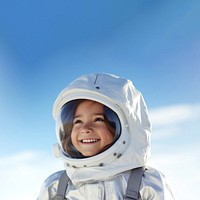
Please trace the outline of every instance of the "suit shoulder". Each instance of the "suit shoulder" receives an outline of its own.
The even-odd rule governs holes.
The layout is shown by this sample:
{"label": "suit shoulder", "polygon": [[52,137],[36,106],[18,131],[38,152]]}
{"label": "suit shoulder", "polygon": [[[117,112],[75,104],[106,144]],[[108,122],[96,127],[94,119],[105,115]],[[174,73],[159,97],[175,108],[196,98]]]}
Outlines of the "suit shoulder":
{"label": "suit shoulder", "polygon": [[60,178],[65,171],[66,170],[60,170],[62,171],[58,171],[52,174],[48,177],[45,180],[42,185],[39,196],[37,200],[48,200],[53,198],[53,196],[54,198],[57,192],[57,189]]}
{"label": "suit shoulder", "polygon": [[65,173],[65,170],[62,170],[58,171],[52,174],[45,179],[44,184],[46,187],[47,187],[56,182],[58,182],[63,173]]}

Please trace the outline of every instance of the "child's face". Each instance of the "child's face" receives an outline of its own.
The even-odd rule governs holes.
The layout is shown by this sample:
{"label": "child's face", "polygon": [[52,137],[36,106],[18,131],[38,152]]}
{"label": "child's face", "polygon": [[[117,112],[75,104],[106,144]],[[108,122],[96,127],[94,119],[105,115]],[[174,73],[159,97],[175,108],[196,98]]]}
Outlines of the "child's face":
{"label": "child's face", "polygon": [[86,100],[85,100],[79,104],[75,112],[75,116],[73,122],[73,126],[71,134],[71,139],[72,143],[77,150],[83,155],[87,157],[88,156],[92,156],[97,154],[101,152],[108,145],[112,143],[113,139],[113,135],[109,130],[104,120],[104,109],[103,105],[94,101]]}

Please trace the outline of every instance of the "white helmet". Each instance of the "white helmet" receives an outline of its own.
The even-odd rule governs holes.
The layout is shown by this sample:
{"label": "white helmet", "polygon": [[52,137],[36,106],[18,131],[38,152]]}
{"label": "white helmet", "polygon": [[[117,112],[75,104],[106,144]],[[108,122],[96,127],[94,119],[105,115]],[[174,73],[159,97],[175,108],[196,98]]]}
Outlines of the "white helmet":
{"label": "white helmet", "polygon": [[[140,92],[136,90],[131,81],[126,79],[109,74],[91,74],[80,77],[75,80],[59,94],[54,104],[53,111],[53,116],[56,122],[56,132],[59,150],[58,152],[62,157],[67,165],[75,167],[98,166],[107,164],[117,160],[121,157],[130,157],[131,168],[143,165],[148,159],[150,152],[150,137],[151,125],[149,121],[147,112],[146,105]],[[69,136],[71,131],[70,126],[72,129],[72,121],[75,109],[79,101],[84,100],[82,99],[92,100],[103,104],[105,109],[105,115],[108,119],[108,123],[115,128],[115,134],[114,141],[111,146],[101,153],[91,157],[84,157],[75,149],[70,141],[70,136],[67,151],[63,146],[62,141],[65,135]],[[68,123],[67,129],[64,127]]]}

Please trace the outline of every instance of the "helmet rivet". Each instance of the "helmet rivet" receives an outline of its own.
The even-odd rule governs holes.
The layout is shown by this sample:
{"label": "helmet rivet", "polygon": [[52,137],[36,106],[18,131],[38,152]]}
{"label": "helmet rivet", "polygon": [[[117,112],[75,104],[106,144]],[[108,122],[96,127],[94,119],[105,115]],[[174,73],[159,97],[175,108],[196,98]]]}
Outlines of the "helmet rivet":
{"label": "helmet rivet", "polygon": [[119,158],[123,155],[121,154],[120,154],[116,157]]}

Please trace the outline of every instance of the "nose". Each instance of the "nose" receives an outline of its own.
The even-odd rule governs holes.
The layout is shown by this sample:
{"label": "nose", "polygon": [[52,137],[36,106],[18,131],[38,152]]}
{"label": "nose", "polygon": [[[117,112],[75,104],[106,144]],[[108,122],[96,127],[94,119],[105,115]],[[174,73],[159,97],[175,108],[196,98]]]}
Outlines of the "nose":
{"label": "nose", "polygon": [[92,128],[90,123],[85,123],[87,124],[84,124],[81,130],[82,135],[83,134],[87,134],[92,132]]}

